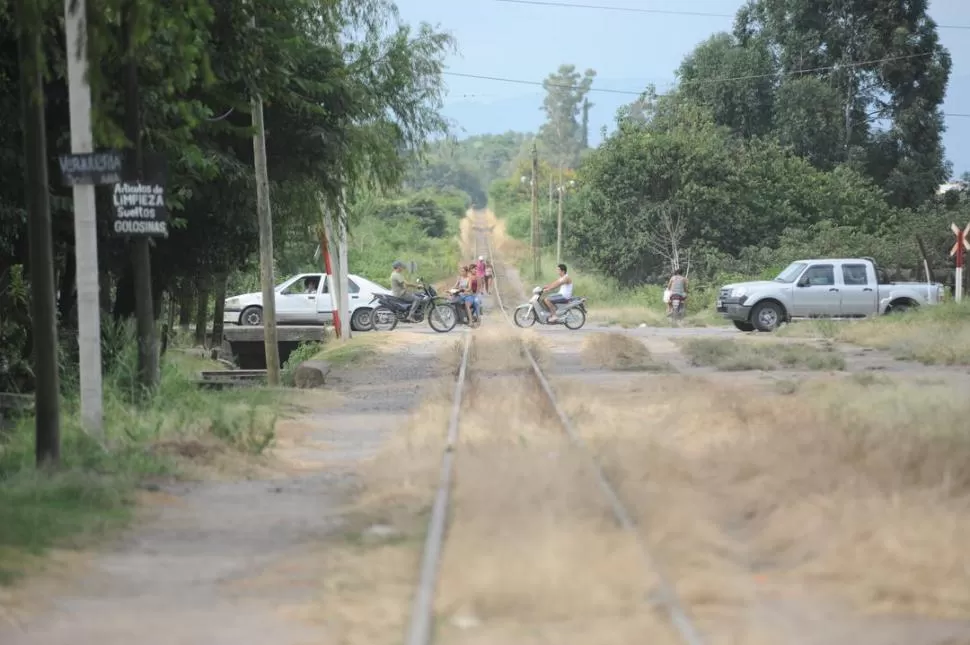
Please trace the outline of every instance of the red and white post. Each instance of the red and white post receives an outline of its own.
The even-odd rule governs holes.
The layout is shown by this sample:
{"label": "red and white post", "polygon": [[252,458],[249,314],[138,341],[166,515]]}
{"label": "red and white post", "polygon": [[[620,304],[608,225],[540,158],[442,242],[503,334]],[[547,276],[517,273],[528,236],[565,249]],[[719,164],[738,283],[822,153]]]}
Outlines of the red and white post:
{"label": "red and white post", "polygon": [[950,252],[950,256],[955,256],[955,275],[954,294],[956,302],[961,302],[963,293],[963,270],[964,266],[965,250],[970,250],[970,222],[962,231],[955,223],[951,223],[951,230],[956,237],[956,241]]}

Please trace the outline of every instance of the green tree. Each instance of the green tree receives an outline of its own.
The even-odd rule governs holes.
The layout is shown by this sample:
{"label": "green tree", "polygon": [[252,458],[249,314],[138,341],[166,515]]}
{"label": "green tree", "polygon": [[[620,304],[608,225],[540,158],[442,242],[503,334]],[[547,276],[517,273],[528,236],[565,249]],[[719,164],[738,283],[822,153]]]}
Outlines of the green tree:
{"label": "green tree", "polygon": [[556,72],[549,75],[542,83],[546,93],[542,108],[546,115],[546,122],[540,127],[539,138],[547,154],[551,155],[558,167],[575,168],[578,164],[584,141],[588,141],[588,134],[582,131],[583,126],[588,124],[588,116],[580,118],[585,100],[596,74],[591,68],[580,74],[574,65],[565,64],[560,66]]}
{"label": "green tree", "polygon": [[[933,195],[936,187],[949,176],[942,145],[943,119],[941,111],[951,67],[951,56],[940,43],[935,22],[927,15],[927,0],[914,0],[901,4],[896,0],[751,0],[738,13],[734,32],[743,47],[768,47],[775,53],[781,73],[790,75],[804,69],[836,90],[842,127],[841,159],[857,163],[886,190],[892,205],[914,207]],[[835,108],[831,95],[813,105],[817,111]],[[828,113],[826,131],[830,137],[832,113]]]}

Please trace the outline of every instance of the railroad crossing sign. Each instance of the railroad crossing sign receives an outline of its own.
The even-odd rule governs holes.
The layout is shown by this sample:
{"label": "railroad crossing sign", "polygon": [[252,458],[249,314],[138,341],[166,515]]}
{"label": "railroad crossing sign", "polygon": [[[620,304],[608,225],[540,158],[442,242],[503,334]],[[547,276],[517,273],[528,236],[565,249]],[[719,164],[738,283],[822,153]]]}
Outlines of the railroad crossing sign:
{"label": "railroad crossing sign", "polygon": [[963,250],[970,250],[970,222],[962,231],[955,223],[951,223],[951,230],[955,235],[957,239],[950,251],[949,255],[957,257],[958,266],[963,266]]}

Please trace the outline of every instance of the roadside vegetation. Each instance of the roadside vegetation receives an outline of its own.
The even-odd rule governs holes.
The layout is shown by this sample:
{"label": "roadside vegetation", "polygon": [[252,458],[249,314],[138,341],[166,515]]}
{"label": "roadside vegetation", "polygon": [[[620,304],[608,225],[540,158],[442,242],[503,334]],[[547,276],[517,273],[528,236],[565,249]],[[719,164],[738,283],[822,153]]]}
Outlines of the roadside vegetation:
{"label": "roadside vegetation", "polygon": [[929,365],[970,365],[970,303],[965,301],[960,304],[952,302],[908,312],[904,314],[878,317],[857,321],[801,321],[786,326],[778,332],[785,336],[806,337],[841,342],[887,351],[897,359],[914,361]]}
{"label": "roadside vegetation", "polygon": [[789,343],[766,340],[759,342],[726,338],[695,338],[680,341],[681,350],[694,366],[711,367],[721,371],[776,370],[840,371],[845,369],[846,363],[840,351],[831,345],[811,345],[803,343]]}
{"label": "roadside vegetation", "polygon": [[[0,430],[0,585],[14,581],[33,561],[26,556],[39,556],[48,548],[86,546],[109,530],[123,526],[132,516],[137,488],[173,478],[243,476],[259,470],[262,455],[273,444],[276,419],[287,409],[281,394],[258,388],[217,391],[200,389],[196,383],[200,369],[220,369],[221,365],[187,349],[172,348],[163,358],[159,388],[148,397],[136,385],[136,347],[131,329],[123,326],[108,345],[118,353],[105,355],[110,361],[105,372],[105,434],[102,441],[83,432],[78,415],[78,388],[66,378],[62,402],[61,467],[52,472],[34,470],[34,424],[32,414],[17,418]],[[76,373],[76,365],[65,364],[65,374]]]}

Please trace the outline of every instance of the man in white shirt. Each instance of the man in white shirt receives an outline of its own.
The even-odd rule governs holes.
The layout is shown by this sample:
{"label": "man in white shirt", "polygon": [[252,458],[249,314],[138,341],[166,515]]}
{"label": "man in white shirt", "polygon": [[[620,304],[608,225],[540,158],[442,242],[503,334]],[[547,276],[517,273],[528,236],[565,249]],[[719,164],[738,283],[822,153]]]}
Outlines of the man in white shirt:
{"label": "man in white shirt", "polygon": [[543,297],[543,302],[550,313],[549,323],[555,323],[559,321],[556,315],[556,305],[566,303],[571,299],[573,291],[573,283],[569,275],[565,264],[559,264],[557,268],[560,278],[542,288],[545,293],[559,286],[559,293],[549,296]]}

